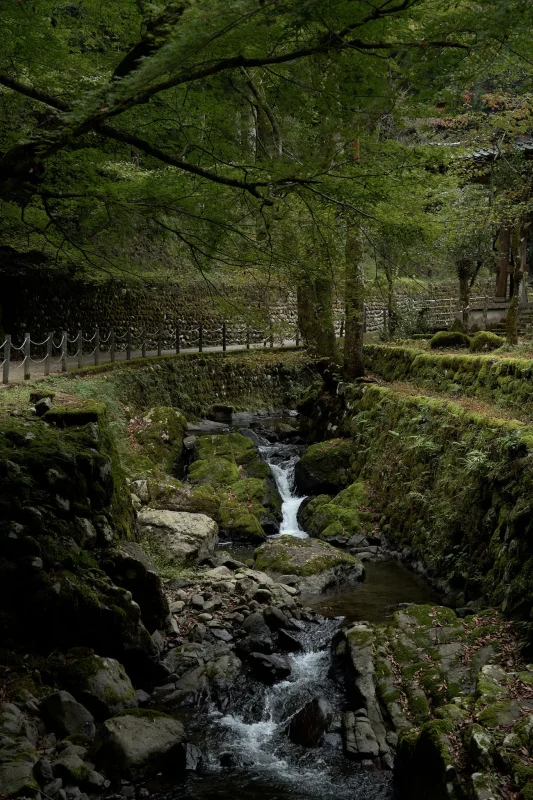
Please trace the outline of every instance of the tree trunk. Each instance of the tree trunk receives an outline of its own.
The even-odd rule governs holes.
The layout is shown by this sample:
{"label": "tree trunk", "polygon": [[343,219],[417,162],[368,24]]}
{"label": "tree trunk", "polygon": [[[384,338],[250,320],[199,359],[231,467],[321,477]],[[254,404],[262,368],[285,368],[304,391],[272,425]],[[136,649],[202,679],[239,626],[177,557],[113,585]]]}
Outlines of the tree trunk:
{"label": "tree trunk", "polygon": [[332,304],[333,290],[331,277],[322,276],[308,276],[301,281],[297,288],[297,301],[299,329],[305,345],[314,356],[321,358],[327,358],[337,363],[339,358],[336,340]]}
{"label": "tree trunk", "polygon": [[350,380],[364,376],[363,338],[364,330],[364,279],[363,262],[364,248],[362,232],[350,222],[347,229],[345,268],[345,332],[344,355],[344,376]]}
{"label": "tree trunk", "polygon": [[394,282],[394,270],[390,262],[386,258],[384,264],[387,283],[387,328],[386,332],[389,338],[393,338],[398,326],[398,316]]}
{"label": "tree trunk", "polygon": [[495,294],[497,298],[507,299],[507,291],[509,264],[509,254],[511,243],[511,236],[509,228],[501,228],[499,235],[499,254],[497,271],[496,288]]}
{"label": "tree trunk", "polygon": [[462,314],[462,322],[464,331],[468,332],[469,325],[468,312],[470,289],[469,275],[471,268],[471,262],[465,259],[457,261],[456,267],[459,280],[459,295]]}
{"label": "tree trunk", "polygon": [[506,318],[507,340],[508,344],[513,345],[518,344],[518,331],[517,327],[518,319],[518,313],[520,294],[520,285],[522,277],[521,250],[521,226],[517,225],[513,231],[512,240],[512,254],[511,258],[513,271],[513,293],[510,302]]}

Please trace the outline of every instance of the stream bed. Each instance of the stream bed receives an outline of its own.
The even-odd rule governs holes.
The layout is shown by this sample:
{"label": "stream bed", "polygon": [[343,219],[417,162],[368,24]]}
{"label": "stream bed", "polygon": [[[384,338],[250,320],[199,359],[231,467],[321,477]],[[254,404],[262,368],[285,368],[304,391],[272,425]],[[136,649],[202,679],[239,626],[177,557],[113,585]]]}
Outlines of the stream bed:
{"label": "stream bed", "polygon": [[[190,773],[183,784],[159,793],[160,798],[194,800],[241,800],[295,800],[306,798],[313,800],[393,800],[392,772],[385,770],[368,770],[344,756],[341,732],[341,713],[348,708],[344,680],[333,661],[331,643],[337,631],[355,621],[386,622],[400,603],[439,603],[439,597],[423,580],[398,562],[391,560],[366,564],[367,579],[359,588],[340,586],[319,595],[302,596],[302,602],[320,615],[314,622],[301,623],[300,631],[305,650],[288,656],[291,668],[290,677],[271,686],[261,685],[244,677],[234,689],[230,707],[223,712],[213,708],[206,713],[189,713],[186,722],[190,737],[202,750],[204,757],[201,769]],[[285,443],[272,443],[260,436],[253,436],[263,457],[269,464],[283,501],[280,533],[306,538],[307,534],[298,524],[297,513],[303,498],[294,495],[294,466],[302,451],[302,446]],[[320,748],[308,748],[292,743],[287,733],[291,718],[310,701],[318,697],[327,699],[334,713],[334,721]],[[253,557],[253,549],[222,541],[222,546],[231,550],[233,556],[244,561]]]}

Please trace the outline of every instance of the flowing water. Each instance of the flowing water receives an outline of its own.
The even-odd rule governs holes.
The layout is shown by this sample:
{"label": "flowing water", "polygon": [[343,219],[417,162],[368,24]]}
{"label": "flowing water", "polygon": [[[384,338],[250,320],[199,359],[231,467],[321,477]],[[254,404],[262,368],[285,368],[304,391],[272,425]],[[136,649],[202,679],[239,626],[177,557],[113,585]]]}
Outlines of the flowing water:
{"label": "flowing water", "polygon": [[[301,624],[305,651],[288,656],[292,672],[288,679],[272,686],[264,686],[244,678],[235,689],[231,707],[224,714],[213,709],[208,715],[193,715],[187,725],[191,739],[201,747],[205,755],[202,770],[190,774],[183,785],[167,792],[168,800],[295,800],[393,800],[392,774],[386,771],[366,771],[343,755],[339,721],[341,712],[347,708],[344,683],[334,668],[331,653],[331,641],[339,627],[354,620],[366,619],[376,622],[385,621],[392,613],[394,605],[403,602],[438,602],[438,598],[427,584],[395,561],[367,565],[367,583],[358,589],[338,587],[327,594],[304,598],[304,603],[312,606],[324,617],[316,623]],[[294,468],[302,449],[289,444],[270,444],[264,440],[258,442],[262,455],[269,464],[283,501],[280,533],[306,538],[307,534],[298,525],[297,512],[304,498],[295,496]],[[317,697],[327,698],[336,713],[336,722],[321,748],[308,749],[292,743],[288,736],[288,724],[292,716],[309,701]],[[241,558],[247,557],[242,549],[234,552]]]}

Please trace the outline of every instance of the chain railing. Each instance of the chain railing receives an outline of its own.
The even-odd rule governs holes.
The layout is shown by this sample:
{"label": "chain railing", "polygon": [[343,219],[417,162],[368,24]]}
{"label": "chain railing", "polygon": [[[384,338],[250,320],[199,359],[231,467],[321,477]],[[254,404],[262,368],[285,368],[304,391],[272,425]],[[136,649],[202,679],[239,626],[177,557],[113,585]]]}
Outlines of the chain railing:
{"label": "chain railing", "polygon": [[97,366],[101,363],[152,357],[170,353],[217,351],[224,353],[229,349],[247,349],[265,347],[300,345],[300,331],[286,330],[282,333],[271,328],[266,330],[252,326],[240,326],[223,322],[220,327],[209,329],[201,323],[196,326],[178,324],[170,331],[160,329],[154,332],[138,331],[129,328],[120,334],[111,328],[104,337],[97,326],[90,336],[80,328],[74,336],[70,336],[66,330],[59,333],[51,332],[41,341],[35,341],[27,331],[20,345],[14,345],[11,335],[7,335],[0,346],[2,377],[3,384],[7,384],[19,375],[27,380],[36,374],[50,376],[55,364],[57,371],[67,372],[69,368],[79,369],[90,364]]}

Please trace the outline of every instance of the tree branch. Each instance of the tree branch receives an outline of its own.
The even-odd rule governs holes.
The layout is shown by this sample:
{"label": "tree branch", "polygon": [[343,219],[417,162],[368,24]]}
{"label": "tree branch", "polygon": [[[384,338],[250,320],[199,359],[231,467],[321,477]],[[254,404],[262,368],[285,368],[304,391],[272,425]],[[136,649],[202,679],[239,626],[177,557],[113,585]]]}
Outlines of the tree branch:
{"label": "tree branch", "polygon": [[27,85],[16,79],[4,73],[0,73],[0,84],[32,99],[43,103],[60,111],[69,111],[69,105],[64,101],[32,86]]}

